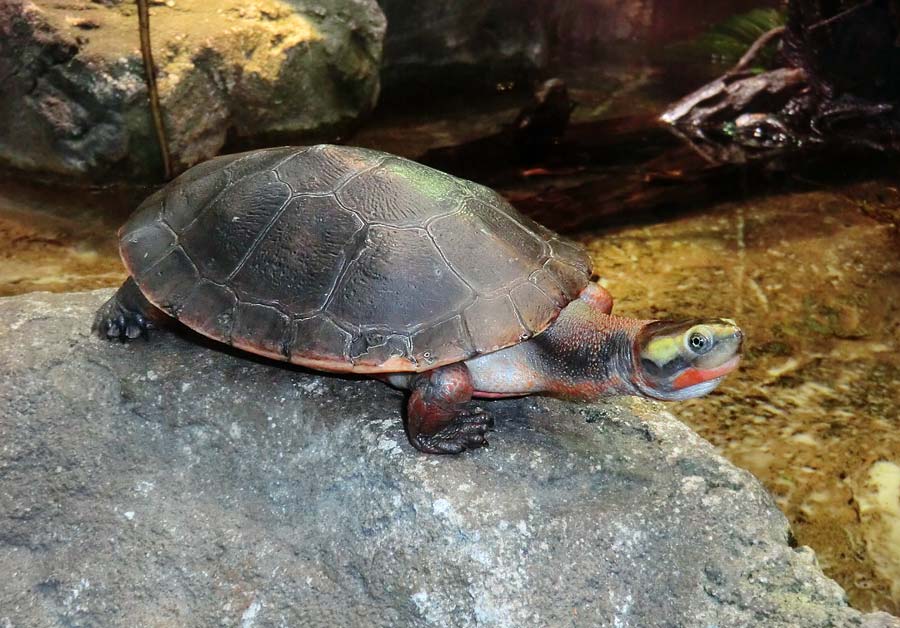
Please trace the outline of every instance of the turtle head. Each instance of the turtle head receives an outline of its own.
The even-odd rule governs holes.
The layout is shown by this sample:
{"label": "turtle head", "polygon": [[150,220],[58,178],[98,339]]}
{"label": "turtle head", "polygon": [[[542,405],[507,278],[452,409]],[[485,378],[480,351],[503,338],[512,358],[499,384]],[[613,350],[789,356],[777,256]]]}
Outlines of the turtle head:
{"label": "turtle head", "polygon": [[634,382],[641,393],[649,397],[662,400],[681,400],[705,395],[713,390],[727,374],[737,368],[740,358],[743,336],[739,327],[730,319],[707,319],[675,322],[671,321],[652,321],[643,326],[635,338],[633,354],[635,373]]}

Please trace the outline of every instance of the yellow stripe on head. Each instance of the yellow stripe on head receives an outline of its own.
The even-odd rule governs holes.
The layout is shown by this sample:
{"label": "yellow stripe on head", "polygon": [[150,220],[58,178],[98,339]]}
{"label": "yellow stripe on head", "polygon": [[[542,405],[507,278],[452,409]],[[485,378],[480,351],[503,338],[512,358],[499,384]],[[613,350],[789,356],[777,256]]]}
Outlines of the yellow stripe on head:
{"label": "yellow stripe on head", "polygon": [[661,367],[675,359],[680,353],[682,345],[681,334],[673,336],[664,336],[653,338],[645,347],[641,354],[641,358],[649,360]]}
{"label": "yellow stripe on head", "polygon": [[743,339],[742,331],[729,319],[707,319],[682,321],[655,321],[647,324],[641,331],[636,340],[638,383],[645,395],[660,399],[683,399],[705,394],[714,388],[725,375],[737,367]]}

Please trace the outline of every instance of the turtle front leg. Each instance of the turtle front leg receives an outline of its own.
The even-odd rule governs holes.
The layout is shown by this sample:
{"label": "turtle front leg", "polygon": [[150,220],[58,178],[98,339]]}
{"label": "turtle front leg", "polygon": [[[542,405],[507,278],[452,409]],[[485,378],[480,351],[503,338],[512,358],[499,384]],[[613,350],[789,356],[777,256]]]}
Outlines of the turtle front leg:
{"label": "turtle front leg", "polygon": [[494,425],[492,419],[484,411],[467,409],[467,404],[471,401],[474,388],[472,378],[465,364],[455,363],[415,376],[411,383],[411,393],[407,408],[406,427],[410,443],[421,452],[439,454],[457,454],[467,449],[474,449],[488,445],[484,434]]}
{"label": "turtle front leg", "polygon": [[130,276],[119,289],[96,313],[91,330],[101,338],[111,340],[129,341],[141,337],[148,338],[150,329],[154,327],[153,320],[159,318],[161,314],[143,295]]}

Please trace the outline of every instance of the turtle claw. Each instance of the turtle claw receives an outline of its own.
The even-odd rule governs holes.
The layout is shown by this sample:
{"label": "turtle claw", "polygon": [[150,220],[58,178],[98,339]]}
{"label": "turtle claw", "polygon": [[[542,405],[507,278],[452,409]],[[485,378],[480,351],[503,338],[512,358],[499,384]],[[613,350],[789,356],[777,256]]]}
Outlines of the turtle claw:
{"label": "turtle claw", "polygon": [[91,330],[102,339],[126,342],[142,337],[149,340],[149,330],[153,328],[152,323],[141,313],[130,310],[123,306],[117,297],[119,295],[114,295],[97,312]]}
{"label": "turtle claw", "polygon": [[489,446],[485,434],[493,428],[493,418],[485,412],[480,410],[461,412],[452,422],[433,434],[418,434],[410,440],[414,447],[420,451],[433,454],[458,454],[464,451]]}
{"label": "turtle claw", "polygon": [[132,340],[142,336],[147,340],[149,337],[149,329],[153,326],[140,314],[134,314],[133,319],[125,322],[125,337],[130,340]]}

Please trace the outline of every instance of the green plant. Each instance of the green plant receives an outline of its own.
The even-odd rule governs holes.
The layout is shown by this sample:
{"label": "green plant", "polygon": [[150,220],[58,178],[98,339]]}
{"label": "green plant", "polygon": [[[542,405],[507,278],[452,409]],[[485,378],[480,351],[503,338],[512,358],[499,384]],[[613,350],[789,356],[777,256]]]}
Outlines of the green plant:
{"label": "green plant", "polygon": [[[766,8],[754,10],[733,16],[711,28],[695,38],[670,45],[664,49],[664,53],[669,61],[696,63],[710,63],[727,67],[735,65],[751,45],[761,36],[772,29],[784,25],[786,21],[786,15],[782,10]],[[750,71],[762,71],[771,65],[777,46],[777,40],[769,44],[755,59]]]}

